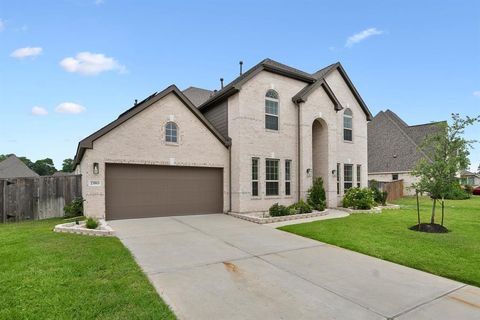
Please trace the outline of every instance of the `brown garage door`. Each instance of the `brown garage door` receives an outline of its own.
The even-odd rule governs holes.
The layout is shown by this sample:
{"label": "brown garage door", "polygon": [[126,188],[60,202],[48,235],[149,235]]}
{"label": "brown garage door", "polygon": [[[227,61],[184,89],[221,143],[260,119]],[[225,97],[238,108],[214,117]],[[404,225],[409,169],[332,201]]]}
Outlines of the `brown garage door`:
{"label": "brown garage door", "polygon": [[223,212],[223,168],[212,168],[142,165],[106,164],[106,220],[167,216],[218,213]]}

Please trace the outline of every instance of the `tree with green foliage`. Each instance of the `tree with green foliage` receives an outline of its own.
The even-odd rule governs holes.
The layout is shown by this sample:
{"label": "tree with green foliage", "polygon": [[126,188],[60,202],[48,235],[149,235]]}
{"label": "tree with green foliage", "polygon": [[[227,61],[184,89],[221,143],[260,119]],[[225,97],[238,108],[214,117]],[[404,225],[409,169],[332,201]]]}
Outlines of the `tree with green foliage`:
{"label": "tree with green foliage", "polygon": [[42,176],[46,176],[51,175],[57,171],[51,158],[47,158],[39,160],[38,160],[33,163],[32,168],[33,171]]}
{"label": "tree with green foliage", "polygon": [[314,179],[313,183],[311,187],[308,191],[307,203],[316,210],[321,211],[325,210],[326,206],[326,194],[323,185],[323,180],[321,177],[317,177],[319,178]]}
{"label": "tree with green foliage", "polygon": [[73,172],[74,168],[74,163],[73,159],[69,158],[68,158],[64,160],[63,159],[62,168],[61,172],[66,172],[68,173]]}
{"label": "tree with green foliage", "polygon": [[469,117],[463,118],[458,114],[452,114],[452,124],[442,123],[438,124],[438,130],[430,135],[426,137],[421,147],[428,156],[419,160],[413,172],[413,175],[419,177],[419,181],[413,185],[420,192],[425,192],[429,194],[433,202],[430,222],[431,226],[435,224],[435,213],[436,205],[438,200],[442,200],[442,225],[443,227],[444,205],[444,200],[447,196],[458,184],[458,180],[457,176],[460,171],[466,169],[469,165],[469,150],[475,141],[465,139],[464,134],[465,128],[475,123],[480,121],[480,117]]}

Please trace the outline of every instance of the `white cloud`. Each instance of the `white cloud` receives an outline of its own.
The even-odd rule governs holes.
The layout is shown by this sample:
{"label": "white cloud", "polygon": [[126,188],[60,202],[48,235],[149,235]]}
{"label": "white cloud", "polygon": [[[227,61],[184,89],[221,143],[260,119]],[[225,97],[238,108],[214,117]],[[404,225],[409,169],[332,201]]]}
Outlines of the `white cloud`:
{"label": "white cloud", "polygon": [[31,110],[32,115],[39,116],[44,116],[48,114],[48,112],[45,108],[38,106],[34,106]]}
{"label": "white cloud", "polygon": [[474,91],[473,94],[474,96],[479,97],[480,97],[480,91]]}
{"label": "white cloud", "polygon": [[81,105],[71,102],[62,102],[64,103],[60,103],[55,110],[55,111],[59,113],[72,114],[78,114],[83,112],[86,111],[86,108]]}
{"label": "white cloud", "polygon": [[5,30],[5,21],[1,19],[0,20],[0,32],[4,30]]}
{"label": "white cloud", "polygon": [[94,3],[96,5],[101,5],[105,3],[105,1],[103,0],[95,0]]}
{"label": "white cloud", "polygon": [[19,48],[12,52],[10,56],[14,58],[21,59],[28,57],[34,57],[41,54],[43,50],[41,47],[25,47],[23,48]]}
{"label": "white cloud", "polygon": [[383,34],[385,32],[381,30],[377,30],[376,28],[370,28],[364,30],[349,37],[347,39],[345,46],[350,48],[351,47],[355,44],[360,42],[372,36],[379,35]]}
{"label": "white cloud", "polygon": [[87,52],[80,52],[74,57],[69,57],[65,58],[60,62],[60,66],[65,70],[69,72],[75,72],[79,73],[83,75],[96,75],[102,72],[109,71],[117,71],[122,73],[126,72],[126,68],[113,58],[112,57],[108,57],[103,54]]}

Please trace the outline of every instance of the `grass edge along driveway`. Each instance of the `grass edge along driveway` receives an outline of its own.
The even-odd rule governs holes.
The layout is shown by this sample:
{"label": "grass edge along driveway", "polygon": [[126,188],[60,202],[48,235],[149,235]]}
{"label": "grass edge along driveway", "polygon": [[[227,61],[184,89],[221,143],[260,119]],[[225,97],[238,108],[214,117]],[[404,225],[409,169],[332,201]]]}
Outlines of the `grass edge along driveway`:
{"label": "grass edge along driveway", "polygon": [[175,319],[175,315],[162,300],[128,251],[116,237],[97,237],[69,234],[59,234],[52,231],[55,224],[62,223],[61,218],[48,220],[0,225],[0,298],[0,319]]}
{"label": "grass edge along driveway", "polygon": [[[385,210],[380,214],[354,214],[345,218],[319,221],[282,227],[278,229],[285,231],[341,247],[382,259],[480,287],[480,196],[473,196],[468,200],[446,200],[445,205],[445,226],[451,231],[446,234],[434,234],[412,231],[407,228],[417,223],[416,201],[414,197],[406,197],[396,202],[402,206],[400,210]],[[422,222],[430,222],[431,199],[422,196],[420,204]],[[437,221],[440,222],[441,209],[437,206]]]}

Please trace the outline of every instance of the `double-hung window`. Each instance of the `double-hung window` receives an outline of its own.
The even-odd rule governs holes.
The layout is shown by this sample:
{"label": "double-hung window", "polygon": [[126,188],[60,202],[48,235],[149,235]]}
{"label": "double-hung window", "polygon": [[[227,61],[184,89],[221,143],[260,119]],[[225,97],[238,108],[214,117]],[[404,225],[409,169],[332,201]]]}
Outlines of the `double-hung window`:
{"label": "double-hung window", "polygon": [[267,196],[272,196],[279,195],[279,160],[275,159],[266,159],[266,187],[265,191]]}
{"label": "double-hung window", "polygon": [[341,164],[339,163],[337,163],[337,169],[336,171],[337,175],[336,179],[337,177],[337,195],[340,195],[340,191],[341,175],[340,169],[341,171]]}
{"label": "double-hung window", "polygon": [[258,169],[259,159],[257,158],[252,158],[252,192],[252,196],[259,196],[259,191],[258,184],[259,186],[258,177]]}
{"label": "double-hung window", "polygon": [[361,165],[357,165],[356,168],[356,175],[357,187],[360,188],[361,186]]}
{"label": "double-hung window", "polygon": [[278,93],[274,90],[271,89],[267,91],[265,98],[265,128],[271,130],[278,130],[279,126],[279,102]]}
{"label": "double-hung window", "polygon": [[344,191],[346,191],[351,188],[353,187],[353,165],[351,164],[344,164]]}
{"label": "double-hung window", "polygon": [[285,195],[291,195],[291,165],[292,161],[290,160],[285,160]]}
{"label": "double-hung window", "polygon": [[343,133],[344,141],[353,141],[353,114],[351,110],[347,108],[344,112],[343,121],[343,129],[344,127]]}

